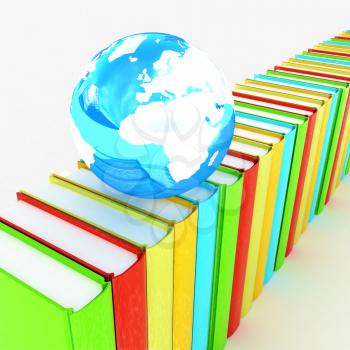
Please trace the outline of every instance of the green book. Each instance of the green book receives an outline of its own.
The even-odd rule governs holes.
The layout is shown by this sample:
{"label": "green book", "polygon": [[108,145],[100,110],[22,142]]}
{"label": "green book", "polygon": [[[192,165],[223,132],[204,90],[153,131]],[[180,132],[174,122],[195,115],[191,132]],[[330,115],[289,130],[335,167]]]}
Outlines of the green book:
{"label": "green book", "polygon": [[243,176],[241,172],[221,166],[209,177],[208,182],[218,186],[219,196],[218,212],[217,235],[215,250],[214,272],[213,283],[211,307],[211,315],[209,333],[209,340],[208,349],[224,349],[227,340],[228,326],[234,268],[238,230],[243,184]]}
{"label": "green book", "polygon": [[349,175],[350,169],[350,152],[349,152],[346,166],[345,171],[346,176],[348,173]]}
{"label": "green book", "polygon": [[286,112],[266,107],[263,107],[252,104],[235,101],[235,110],[238,112],[246,113],[265,118],[289,123],[296,127],[296,137],[288,186],[280,234],[275,265],[275,270],[277,270],[283,265],[285,258],[285,254],[288,241],[289,233],[298,183],[302,160],[308,125],[308,117],[296,113]]}
{"label": "green book", "polygon": [[318,84],[339,89],[341,93],[340,94],[339,102],[336,107],[336,114],[331,132],[330,140],[324,161],[325,165],[320,171],[317,176],[311,207],[309,210],[309,221],[311,221],[315,214],[320,214],[323,210],[325,205],[325,201],[331,178],[332,171],[337,149],[339,137],[348,98],[349,98],[350,88],[350,84],[321,78],[312,77],[291,73],[269,70],[266,74],[270,76],[296,80],[302,82]]}
{"label": "green book", "polygon": [[102,277],[54,251],[9,227],[0,222],[0,308],[1,312],[0,323],[0,349],[13,350],[36,350],[40,349],[61,350],[115,350],[114,322],[111,284],[104,281]]}

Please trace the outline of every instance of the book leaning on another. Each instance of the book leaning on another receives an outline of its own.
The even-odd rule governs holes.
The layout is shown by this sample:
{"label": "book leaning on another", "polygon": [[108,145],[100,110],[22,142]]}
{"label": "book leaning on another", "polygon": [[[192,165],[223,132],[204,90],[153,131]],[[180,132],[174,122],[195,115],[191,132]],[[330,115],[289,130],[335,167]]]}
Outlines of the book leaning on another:
{"label": "book leaning on another", "polygon": [[23,349],[34,350],[39,349],[62,350],[116,350],[115,341],[111,285],[97,274],[4,224],[0,222],[0,288],[1,292],[0,305],[1,312],[0,323],[0,349]]}
{"label": "book leaning on another", "polygon": [[42,188],[34,189],[30,192],[21,191],[19,195],[25,195],[84,222],[99,229],[117,237],[122,240],[136,246],[144,252],[146,258],[147,334],[148,348],[172,349],[173,300],[174,240],[174,230],[172,226],[156,218],[135,210],[122,203],[109,200],[88,191],[77,190],[72,184],[69,188],[68,183],[56,176],[51,176],[49,184]]}
{"label": "book leaning on another", "polygon": [[105,282],[111,284],[114,311],[117,348],[130,349],[147,349],[147,314],[146,291],[146,264],[145,257],[141,249],[58,210],[19,192],[17,204],[5,210],[0,210],[0,221],[16,229],[25,235],[43,244],[101,276]]}
{"label": "book leaning on another", "polygon": [[[63,199],[45,195],[45,191],[33,194],[38,199],[95,226],[103,229],[146,250],[147,276],[147,288],[149,347],[153,348],[186,347],[191,345],[193,308],[196,246],[197,222],[197,211],[196,206],[189,202],[179,198],[153,200],[136,198],[118,192],[107,186],[92,173],[84,168],[84,164],[80,163],[80,169],[67,176],[51,175],[49,188],[61,191],[71,198],[70,205]],[[143,221],[151,222],[153,229],[146,235],[140,231]],[[169,243],[164,232],[159,232],[159,227],[174,228]],[[90,206],[96,206],[101,214],[100,218],[91,211]],[[158,286],[163,283],[168,292],[161,293]],[[157,263],[153,262],[150,255],[153,248],[156,252],[152,256]],[[118,214],[123,213],[123,219],[117,222]],[[159,315],[163,313],[166,318],[162,321]],[[129,232],[125,232],[125,228],[130,228]],[[150,283],[156,283],[153,288]],[[77,204],[82,200],[82,205]],[[161,303],[166,303],[163,308]]]}

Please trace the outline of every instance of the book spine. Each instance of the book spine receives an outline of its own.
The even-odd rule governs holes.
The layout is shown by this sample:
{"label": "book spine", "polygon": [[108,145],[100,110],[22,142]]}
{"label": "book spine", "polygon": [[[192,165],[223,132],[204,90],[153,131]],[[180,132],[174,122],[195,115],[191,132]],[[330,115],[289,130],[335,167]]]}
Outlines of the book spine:
{"label": "book spine", "polygon": [[291,165],[295,143],[296,133],[295,127],[291,132],[285,135],[285,147],[283,157],[278,189],[277,197],[275,207],[275,215],[273,224],[271,232],[270,242],[268,254],[264,279],[265,284],[270,281],[274,271],[275,264],[278,245],[283,216],[287,193],[291,169]]}
{"label": "book spine", "polygon": [[134,350],[144,350],[148,348],[147,331],[147,314],[146,271],[146,258],[143,254],[135,264],[122,274],[112,278],[114,309],[114,314],[116,331],[117,349]]}
{"label": "book spine", "polygon": [[224,349],[227,339],[229,317],[234,267],[240,212],[243,183],[243,175],[237,182],[230,186],[225,186],[225,193],[223,196],[222,206],[220,210],[222,211],[222,234],[217,252],[217,265],[216,263],[217,274],[216,281],[213,282],[217,284],[215,295],[213,294],[212,306],[213,314],[212,312],[211,332],[212,336],[209,342],[209,349]]}
{"label": "book spine", "polygon": [[350,128],[350,93],[348,97],[346,109],[340,134],[335,158],[329,187],[326,199],[326,203],[328,203],[332,195],[337,187],[340,185],[341,175],[347,153],[348,140],[348,136]]}
{"label": "book spine", "polygon": [[303,152],[308,125],[308,121],[303,124],[298,126],[297,128],[295,145],[293,154],[292,165],[288,185],[287,195],[286,198],[283,216],[277,251],[275,265],[275,271],[281,268],[285,260],[285,256],[286,248],[288,240],[288,236],[294,205],[301,165]]}
{"label": "book spine", "polygon": [[195,268],[196,256],[197,226],[198,214],[197,209],[194,212],[181,222],[175,224],[174,261],[174,298],[173,321],[173,349],[190,349],[192,342],[193,309],[194,293]]}
{"label": "book spine", "polygon": [[199,203],[198,208],[197,252],[196,257],[196,270],[195,281],[193,322],[192,345],[192,349],[207,349],[209,335],[210,313],[215,255],[215,245],[217,233],[218,201],[218,190],[208,199]]}
{"label": "book spine", "polygon": [[72,312],[70,315],[70,323],[74,347],[74,350],[116,350],[115,336],[114,321],[112,291],[112,287],[111,283],[105,283],[103,291],[95,299],[82,309],[76,312]]}
{"label": "book spine", "polygon": [[258,163],[250,169],[244,172],[244,176],[242,196],[242,203],[239,222],[237,242],[236,257],[234,265],[234,277],[232,285],[232,289],[230,309],[228,328],[228,338],[232,335],[238,327],[240,322],[241,316],[242,301],[247,262],[251,232],[254,202],[256,191],[256,185],[259,167],[259,163]]}
{"label": "book spine", "polygon": [[262,235],[260,245],[260,249],[257,267],[254,290],[254,300],[258,297],[263,290],[267,259],[272,227],[274,218],[279,178],[281,171],[282,159],[285,141],[284,138],[278,143],[273,146],[273,151],[270,175],[269,177],[268,192],[267,192],[265,209]]}
{"label": "book spine", "polygon": [[302,158],[297,188],[290,227],[288,235],[287,248],[286,246],[285,256],[288,256],[291,252],[293,248],[297,222],[299,215],[301,201],[303,193],[306,176],[309,162],[311,149],[313,143],[313,139],[316,123],[318,118],[322,118],[318,111],[309,117],[309,121],[308,126],[304,148]]}
{"label": "book spine", "polygon": [[147,249],[146,253],[147,299],[148,327],[148,348],[152,349],[173,350],[173,291],[174,285],[173,281],[174,259],[174,230],[172,230],[163,240],[154,246]]}

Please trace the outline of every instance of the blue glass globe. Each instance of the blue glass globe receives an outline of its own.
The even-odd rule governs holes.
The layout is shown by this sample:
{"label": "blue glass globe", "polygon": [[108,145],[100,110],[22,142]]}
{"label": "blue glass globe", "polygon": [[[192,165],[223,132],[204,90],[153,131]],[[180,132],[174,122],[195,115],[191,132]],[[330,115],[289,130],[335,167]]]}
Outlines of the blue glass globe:
{"label": "blue glass globe", "polygon": [[180,194],[193,188],[208,178],[216,169],[226,154],[232,138],[234,127],[234,115],[231,92],[222,73],[203,52],[177,36],[159,33],[142,33],[129,36],[116,41],[93,58],[74,90],[71,104],[72,130],[82,158],[97,177],[116,190],[135,196],[147,198],[161,198]]}

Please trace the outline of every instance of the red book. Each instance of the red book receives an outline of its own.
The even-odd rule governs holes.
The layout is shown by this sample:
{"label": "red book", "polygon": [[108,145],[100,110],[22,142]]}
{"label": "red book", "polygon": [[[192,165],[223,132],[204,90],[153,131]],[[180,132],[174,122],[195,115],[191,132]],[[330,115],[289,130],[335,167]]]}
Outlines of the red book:
{"label": "red book", "polygon": [[313,53],[329,54],[331,55],[343,57],[350,57],[350,54],[346,53],[339,52],[335,52],[330,49],[331,50],[325,50],[313,49],[309,49],[308,52]]}
{"label": "red book", "polygon": [[116,338],[117,349],[143,350],[147,348],[147,315],[146,292],[146,259],[143,251],[139,248],[82,221],[74,217],[62,212],[23,193],[17,193],[18,202],[24,202],[56,218],[96,236],[125,250],[137,256],[136,262],[132,264],[123,272],[117,275],[112,272],[105,271],[89,263],[83,258],[76,256],[44,239],[34,232],[25,229],[23,224],[16,224],[13,219],[6,218],[6,211],[4,217],[0,217],[0,221],[33,239],[41,243],[84,266],[100,275],[107,281],[111,282],[113,293],[113,298]]}
{"label": "red book", "polygon": [[350,40],[350,38],[349,37],[339,36],[335,36],[335,39],[346,40]]}
{"label": "red book", "polygon": [[228,331],[228,338],[232,335],[238,327],[240,323],[242,303],[246,270],[250,238],[253,212],[259,163],[259,158],[230,150],[228,152],[228,157],[234,157],[242,162],[247,161],[254,163],[248,168],[238,164],[235,166],[230,165],[226,157],[222,163],[223,165],[240,171],[244,174],[242,200],[238,232],[236,251],[236,257],[234,262],[234,275],[232,287],[231,301]]}
{"label": "red book", "polygon": [[243,101],[254,104],[284,111],[292,112],[291,108],[295,109],[294,113],[303,113],[303,115],[307,116],[309,120],[302,160],[299,176],[291,223],[286,252],[286,256],[289,255],[293,247],[295,235],[295,231],[300,209],[301,200],[304,188],[305,179],[311,147],[313,134],[317,115],[317,110],[314,108],[293,103],[288,103],[281,101],[259,97],[253,95],[234,92],[233,95],[236,101]]}
{"label": "red book", "polygon": [[[350,93],[347,99],[346,106],[339,136],[334,160],[329,184],[327,194],[325,201],[326,205],[329,201],[332,193],[331,192],[335,178],[336,169],[338,164],[340,160],[340,153],[341,147],[345,134],[345,128],[349,117],[350,105]],[[317,77],[325,79],[333,80],[342,82],[350,84],[350,77],[343,76],[326,73],[307,71],[307,70],[291,68],[287,67],[280,66],[276,66],[275,69],[276,71],[280,71],[296,73],[302,75]],[[327,53],[333,54],[333,52],[329,52]],[[311,50],[308,51],[312,52]]]}

